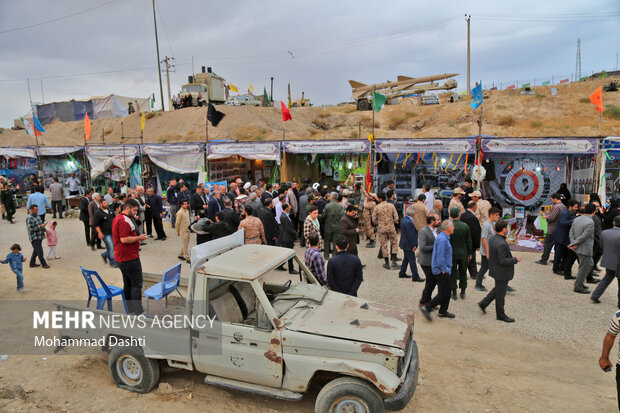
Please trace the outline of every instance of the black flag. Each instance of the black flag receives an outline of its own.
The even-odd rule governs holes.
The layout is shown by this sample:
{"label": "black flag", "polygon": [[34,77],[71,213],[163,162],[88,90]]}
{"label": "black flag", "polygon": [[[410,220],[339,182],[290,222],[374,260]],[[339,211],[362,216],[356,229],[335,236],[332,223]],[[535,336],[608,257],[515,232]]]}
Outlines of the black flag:
{"label": "black flag", "polygon": [[217,110],[216,109],[213,104],[209,103],[208,109],[207,118],[211,123],[213,127],[217,127],[217,126],[221,120],[225,117],[225,114]]}

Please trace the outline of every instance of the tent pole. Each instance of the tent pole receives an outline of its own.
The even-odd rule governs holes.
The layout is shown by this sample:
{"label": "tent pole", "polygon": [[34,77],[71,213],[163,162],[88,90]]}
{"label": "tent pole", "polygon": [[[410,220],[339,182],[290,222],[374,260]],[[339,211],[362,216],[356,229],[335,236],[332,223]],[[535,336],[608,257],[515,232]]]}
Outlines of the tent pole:
{"label": "tent pole", "polygon": [[207,175],[207,177],[206,178],[208,183],[210,180],[210,164],[208,158],[208,143],[209,139],[208,130],[208,107],[207,109],[207,115],[205,119],[205,142],[204,163],[204,168]]}
{"label": "tent pole", "polygon": [[129,177],[128,168],[126,168],[127,164],[126,163],[125,144],[124,129],[124,125],[122,121],[121,122],[121,137],[122,141],[123,157],[123,168],[125,177],[127,180],[126,184],[129,188],[130,182]]}

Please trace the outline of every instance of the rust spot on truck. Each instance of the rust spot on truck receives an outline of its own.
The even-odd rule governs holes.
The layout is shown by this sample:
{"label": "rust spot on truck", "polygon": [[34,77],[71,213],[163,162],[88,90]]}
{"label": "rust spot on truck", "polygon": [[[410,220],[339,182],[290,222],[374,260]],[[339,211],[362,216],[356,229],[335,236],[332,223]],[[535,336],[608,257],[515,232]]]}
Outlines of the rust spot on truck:
{"label": "rust spot on truck", "polygon": [[282,326],[282,321],[277,317],[273,319],[274,324],[276,328],[281,328]]}
{"label": "rust spot on truck", "polygon": [[269,360],[278,364],[281,364],[282,362],[282,358],[275,353],[274,351],[270,350],[266,352],[265,351],[264,356]]}
{"label": "rust spot on truck", "polygon": [[388,393],[388,388],[387,388],[383,385],[382,384],[378,384],[379,389],[383,392],[386,393]]}
{"label": "rust spot on truck", "polygon": [[375,373],[371,371],[368,371],[359,369],[355,369],[355,371],[363,375],[369,379],[374,383],[377,383],[377,379]]}
{"label": "rust spot on truck", "polygon": [[359,323],[359,328],[374,327],[384,328],[387,329],[396,329],[397,327],[384,323],[380,321],[368,320],[360,320]]}
{"label": "rust spot on truck", "polygon": [[409,327],[406,331],[406,332],[402,340],[396,340],[394,343],[394,345],[404,350],[406,346],[406,344],[409,338],[411,328]]}
{"label": "rust spot on truck", "polygon": [[361,348],[362,353],[379,354],[390,355],[391,357],[392,353],[389,350],[381,348],[379,346],[367,344],[363,344],[362,343]]}
{"label": "rust spot on truck", "polygon": [[270,344],[275,345],[280,345],[280,340],[276,339],[278,338],[273,338],[272,340],[271,338]]}

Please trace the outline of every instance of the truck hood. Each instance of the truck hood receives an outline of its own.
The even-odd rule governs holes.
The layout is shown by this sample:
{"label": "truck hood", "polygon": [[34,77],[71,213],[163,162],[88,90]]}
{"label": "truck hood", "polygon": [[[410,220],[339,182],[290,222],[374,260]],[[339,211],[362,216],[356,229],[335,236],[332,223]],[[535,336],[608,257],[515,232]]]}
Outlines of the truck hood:
{"label": "truck hood", "polygon": [[329,291],[324,298],[322,302],[307,313],[299,313],[291,320],[286,322],[286,329],[319,335],[399,348],[404,351],[414,317],[413,313],[400,310],[392,306],[364,299]]}

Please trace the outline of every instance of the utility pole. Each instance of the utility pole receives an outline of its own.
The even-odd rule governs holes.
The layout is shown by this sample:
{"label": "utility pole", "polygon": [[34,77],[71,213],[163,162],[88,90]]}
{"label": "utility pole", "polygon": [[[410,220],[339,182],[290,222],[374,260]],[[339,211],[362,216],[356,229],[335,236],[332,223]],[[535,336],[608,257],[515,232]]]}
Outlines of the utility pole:
{"label": "utility pole", "polygon": [[42,97],[42,101],[43,105],[45,103],[44,94],[43,83],[43,79],[41,79],[41,89]]}
{"label": "utility pole", "polygon": [[157,56],[158,68],[159,82],[160,90],[161,106],[161,110],[164,111],[163,88],[162,84],[161,71],[160,57],[159,52],[158,37],[157,30],[156,17],[155,4],[155,0],[152,1],[153,9],[154,24],[155,34],[156,50]]}
{"label": "utility pole", "polygon": [[[165,64],[166,76],[167,83],[168,101],[168,110],[171,110],[172,105],[171,102],[171,98],[170,79],[170,72],[171,72],[170,68],[174,68],[175,66],[169,62],[175,58],[171,57],[165,56],[165,58],[162,62]],[[174,70],[171,71],[174,72]]]}
{"label": "utility pole", "polygon": [[471,15],[466,14],[465,17],[466,17],[467,25],[467,96],[468,102],[471,98],[470,77],[470,25]]}
{"label": "utility pole", "polygon": [[576,64],[576,68],[574,81],[577,82],[581,79],[581,55],[580,44],[580,40],[578,37],[577,45]]}
{"label": "utility pole", "polygon": [[[36,150],[37,168],[39,177],[43,177],[41,160],[39,154],[39,150],[38,131],[34,123],[35,112],[34,107],[32,103],[30,83],[27,77],[27,82],[29,98],[33,119],[32,129],[35,137],[36,147],[35,152]],[[25,128],[25,123],[24,126]]]}

